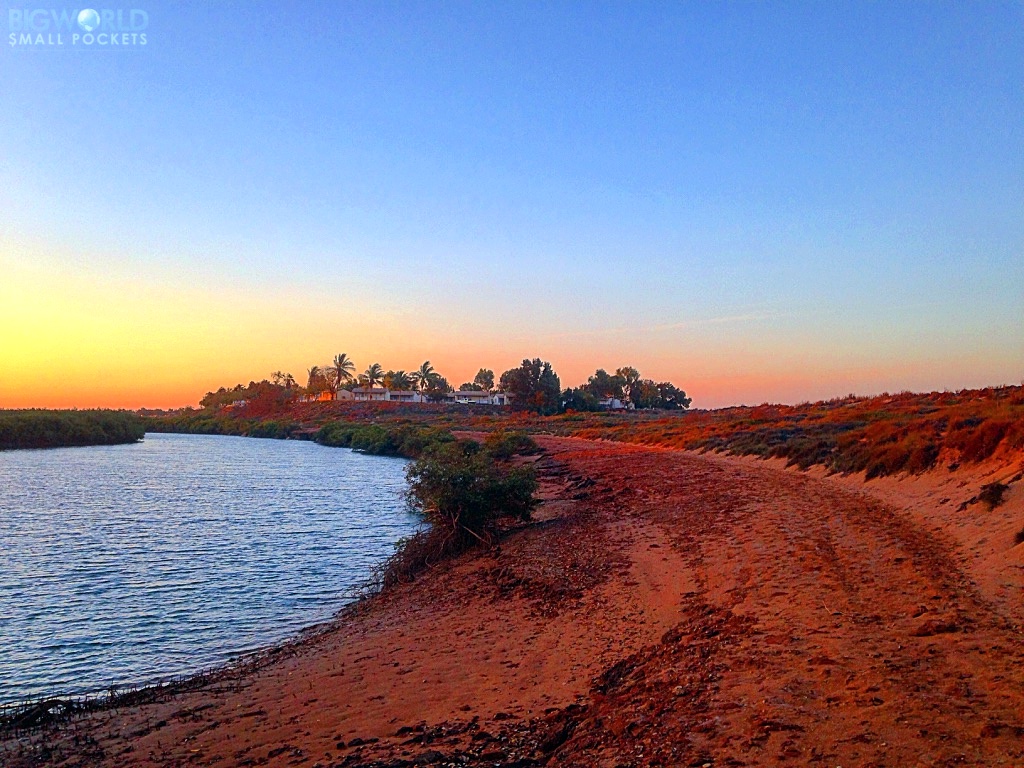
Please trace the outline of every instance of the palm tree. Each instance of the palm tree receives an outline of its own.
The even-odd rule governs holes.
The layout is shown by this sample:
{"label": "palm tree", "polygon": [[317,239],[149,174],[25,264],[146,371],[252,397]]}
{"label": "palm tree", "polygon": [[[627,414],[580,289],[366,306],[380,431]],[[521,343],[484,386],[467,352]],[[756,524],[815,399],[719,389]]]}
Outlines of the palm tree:
{"label": "palm tree", "polygon": [[307,389],[311,391],[315,389],[319,390],[322,385],[323,372],[319,366],[314,365],[314,366],[308,369]]}
{"label": "palm tree", "polygon": [[308,370],[308,378],[306,390],[308,395],[318,396],[325,391],[332,392],[331,387],[331,383],[323,368],[319,366],[314,366]]}
{"label": "palm tree", "polygon": [[410,375],[403,370],[393,371],[385,385],[389,389],[399,391],[408,390],[412,385],[412,380]]}
{"label": "palm tree", "polygon": [[365,384],[365,386],[371,389],[373,388],[375,384],[382,382],[384,371],[379,363],[373,363],[360,377],[361,382]]}
{"label": "palm tree", "polygon": [[432,382],[438,375],[433,367],[428,360],[423,363],[416,371],[412,372],[411,377],[412,381],[417,385],[421,392],[426,390]]}
{"label": "palm tree", "polygon": [[351,381],[354,377],[355,365],[351,359],[344,353],[337,354],[332,362],[333,367],[335,390],[340,389],[343,383]]}

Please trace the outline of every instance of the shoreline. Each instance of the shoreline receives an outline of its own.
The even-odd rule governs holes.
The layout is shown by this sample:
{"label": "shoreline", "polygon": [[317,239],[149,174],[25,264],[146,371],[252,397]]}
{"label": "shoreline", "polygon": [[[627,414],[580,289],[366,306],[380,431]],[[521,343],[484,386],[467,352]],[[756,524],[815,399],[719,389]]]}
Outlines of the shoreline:
{"label": "shoreline", "polygon": [[[224,663],[147,683],[127,683],[80,693],[57,693],[0,703],[0,744],[7,737],[53,725],[59,725],[73,718],[124,707],[156,703],[173,696],[200,689],[205,685],[224,682],[255,672],[289,652],[293,653],[338,629],[339,624],[357,613],[371,609],[372,602],[382,595],[371,572],[363,581],[351,587],[341,606],[329,617],[300,628],[294,634],[250,650],[232,652]],[[364,449],[318,443],[321,447],[338,448],[377,458],[393,458],[408,461],[408,456],[375,453]],[[261,439],[285,439],[312,442],[313,431],[306,430],[303,434]],[[204,435],[203,433],[158,431],[154,434]],[[526,527],[531,523],[516,523],[506,529],[506,533]],[[217,435],[211,437],[249,437],[245,435]],[[461,436],[478,433],[461,432]]]}
{"label": "shoreline", "polygon": [[541,437],[547,466],[537,522],[507,535],[496,552],[474,552],[342,614],[324,630],[221,685],[215,682],[158,701],[99,712],[0,751],[13,765],[309,765],[333,766],[472,765],[687,765],[705,758],[714,765],[780,765],[820,758],[840,764],[910,764],[924,753],[939,765],[961,754],[976,764],[997,765],[1021,752],[1024,675],[1019,592],[1002,586],[1011,575],[1024,573],[1024,549],[1002,540],[1024,515],[1018,491],[990,515],[973,506],[956,514],[985,472],[865,482],[856,478],[821,478],[754,460],[572,438]]}
{"label": "shoreline", "polygon": [[199,689],[208,684],[223,682],[235,677],[253,673],[290,649],[304,645],[333,630],[336,623],[343,620],[347,611],[368,598],[358,597],[344,605],[330,618],[304,627],[293,635],[254,649],[230,654],[229,660],[194,672],[160,679],[154,682],[115,684],[106,689],[80,693],[57,693],[0,703],[0,742],[8,736],[66,722],[71,718],[131,706],[156,703],[169,697]]}
{"label": "shoreline", "polygon": [[[166,695],[166,691],[195,687],[194,679],[221,675],[221,668],[239,666],[277,646],[299,642],[320,631],[367,592],[376,568],[392,554],[394,544],[421,524],[402,501],[405,461],[330,452],[308,444],[223,444],[212,449],[188,442],[195,437],[158,434],[148,437],[149,449],[95,447],[65,456],[23,456],[8,472],[6,543],[9,547],[6,604],[11,653],[0,668],[0,732],[15,722],[43,722],[51,715],[108,708],[111,689],[117,702]],[[274,482],[277,489],[295,487],[304,493],[301,506],[254,492],[234,467],[232,479],[203,484],[202,469],[237,456],[250,456],[259,474],[268,458],[289,469]],[[369,515],[343,496],[365,485]],[[198,474],[178,471],[176,461],[195,463]],[[143,482],[122,487],[125,477],[143,478]],[[38,572],[39,587],[23,577]],[[209,536],[205,525],[219,526]]]}

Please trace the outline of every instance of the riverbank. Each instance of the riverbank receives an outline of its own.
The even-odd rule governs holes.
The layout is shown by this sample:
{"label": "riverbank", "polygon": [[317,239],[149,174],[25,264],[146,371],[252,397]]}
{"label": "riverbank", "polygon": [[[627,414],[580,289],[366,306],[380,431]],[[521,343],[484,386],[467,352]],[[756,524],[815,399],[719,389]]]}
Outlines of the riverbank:
{"label": "riverbank", "polygon": [[33,409],[29,410],[0,410],[0,450],[52,448],[126,444],[142,441],[145,431],[145,426],[141,418],[131,412],[104,410],[54,410]]}
{"label": "riverbank", "polygon": [[[1024,760],[1024,650],[1021,607],[1024,549],[1013,537],[1024,522],[1017,463],[939,471],[907,481],[817,477],[761,462],[601,441],[541,436],[542,505],[536,523],[510,535],[497,551],[473,553],[348,611],[324,633],[278,652],[268,664],[163,701],[94,714],[56,732],[32,736],[50,751],[33,757],[30,743],[5,745],[7,764],[183,766],[630,765],[1011,765]],[[992,510],[970,500],[993,478],[1009,484],[1005,504]]]}

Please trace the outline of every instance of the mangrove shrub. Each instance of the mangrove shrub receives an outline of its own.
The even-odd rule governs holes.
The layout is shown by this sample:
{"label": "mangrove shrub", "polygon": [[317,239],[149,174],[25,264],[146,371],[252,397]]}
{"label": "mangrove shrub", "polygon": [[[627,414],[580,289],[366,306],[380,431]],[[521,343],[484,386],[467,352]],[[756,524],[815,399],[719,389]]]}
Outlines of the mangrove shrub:
{"label": "mangrove shrub", "polygon": [[122,411],[100,410],[66,411],[42,410],[23,410],[19,411],[0,411],[0,450],[26,448],[45,448],[133,443],[142,439],[146,431],[143,420],[134,414]]}

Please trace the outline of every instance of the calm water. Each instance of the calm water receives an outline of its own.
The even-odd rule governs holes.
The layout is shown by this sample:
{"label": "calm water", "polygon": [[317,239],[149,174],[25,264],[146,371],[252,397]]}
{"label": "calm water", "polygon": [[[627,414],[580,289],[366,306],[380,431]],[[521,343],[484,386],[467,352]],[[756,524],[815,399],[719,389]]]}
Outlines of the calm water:
{"label": "calm water", "polygon": [[345,601],[346,591],[366,578],[370,569],[393,551],[393,543],[416,528],[400,497],[404,487],[404,460],[367,456],[305,442],[205,436],[149,434],[140,445],[0,452],[0,703],[43,694],[84,693],[122,684],[151,682],[222,663],[235,653],[277,641],[333,614]]}

